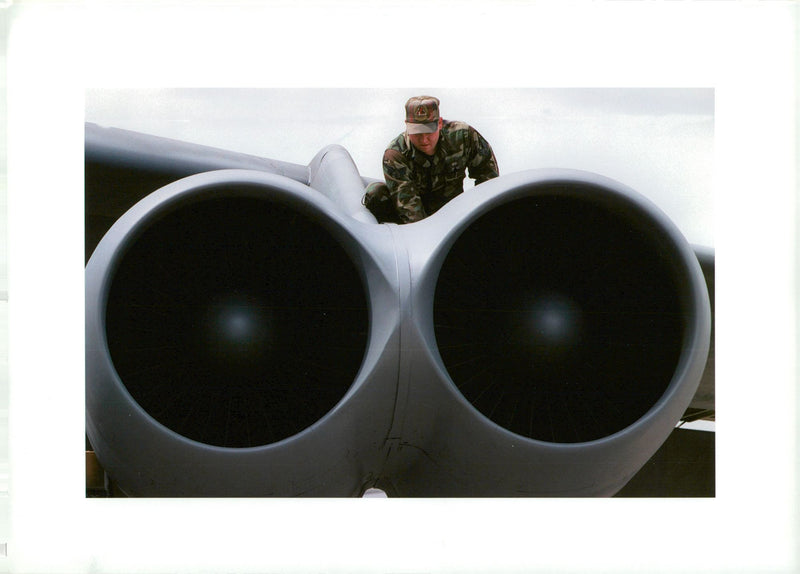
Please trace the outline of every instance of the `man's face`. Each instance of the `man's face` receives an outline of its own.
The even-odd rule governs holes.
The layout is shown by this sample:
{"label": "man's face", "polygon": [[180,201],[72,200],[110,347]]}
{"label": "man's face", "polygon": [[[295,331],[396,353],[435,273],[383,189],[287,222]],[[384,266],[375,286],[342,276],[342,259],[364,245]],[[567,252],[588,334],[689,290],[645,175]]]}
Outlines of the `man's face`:
{"label": "man's face", "polygon": [[434,154],[438,143],[442,122],[440,117],[438,124],[437,129],[434,133],[410,134],[408,136],[411,143],[414,147],[423,153],[430,156]]}

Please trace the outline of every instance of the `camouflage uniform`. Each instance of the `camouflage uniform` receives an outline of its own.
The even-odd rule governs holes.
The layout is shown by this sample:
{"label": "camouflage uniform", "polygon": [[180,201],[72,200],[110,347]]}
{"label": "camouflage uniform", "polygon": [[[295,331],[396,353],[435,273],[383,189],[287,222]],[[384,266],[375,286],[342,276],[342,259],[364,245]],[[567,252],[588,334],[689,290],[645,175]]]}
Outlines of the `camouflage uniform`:
{"label": "camouflage uniform", "polygon": [[[380,221],[393,221],[399,223],[408,223],[420,220],[432,214],[457,195],[463,192],[463,182],[466,170],[476,184],[497,177],[499,173],[495,156],[488,142],[473,128],[464,122],[443,120],[436,151],[431,157],[416,149],[411,143],[407,133],[400,134],[390,143],[383,156],[383,170],[386,183],[375,183],[368,185],[365,203]],[[438,122],[438,100],[436,100],[436,119]]]}

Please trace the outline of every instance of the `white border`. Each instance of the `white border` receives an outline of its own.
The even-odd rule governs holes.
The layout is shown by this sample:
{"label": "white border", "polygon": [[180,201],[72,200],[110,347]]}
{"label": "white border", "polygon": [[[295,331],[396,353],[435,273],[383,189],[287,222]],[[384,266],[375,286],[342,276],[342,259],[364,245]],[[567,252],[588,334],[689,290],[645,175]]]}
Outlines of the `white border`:
{"label": "white border", "polygon": [[[300,2],[289,2],[122,4],[27,3],[9,8],[9,260],[11,509],[7,564],[12,572],[470,572],[705,571],[794,572],[797,568],[797,478],[794,310],[794,221],[796,4],[783,2],[589,2]],[[87,86],[443,86],[713,86],[717,95],[717,456],[717,498],[712,500],[302,501],[264,500],[217,501],[87,500],[83,497],[83,412],[83,318],[82,161],[83,88]]]}

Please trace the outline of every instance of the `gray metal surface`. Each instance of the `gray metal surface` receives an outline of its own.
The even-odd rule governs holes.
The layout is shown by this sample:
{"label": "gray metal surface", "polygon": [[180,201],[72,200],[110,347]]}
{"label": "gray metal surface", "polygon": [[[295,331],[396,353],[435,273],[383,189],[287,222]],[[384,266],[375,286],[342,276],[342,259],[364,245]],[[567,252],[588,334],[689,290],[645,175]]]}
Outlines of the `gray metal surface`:
{"label": "gray metal surface", "polygon": [[[102,235],[86,266],[87,434],[102,466],[125,493],[140,496],[356,496],[375,486],[394,496],[609,496],[618,491],[662,445],[694,396],[707,362],[712,317],[703,273],[693,250],[662,211],[635,191],[597,174],[566,170],[536,170],[503,176],[463,193],[430,218],[410,225],[377,224],[360,204],[364,183],[345,149],[331,145],[307,166],[254,169],[204,170],[154,190],[138,189],[141,198],[123,214],[105,213],[115,221]],[[102,137],[87,141],[87,195],[113,195]],[[170,163],[171,143],[146,160],[124,151],[126,170]],[[178,155],[191,154],[192,145],[175,144]],[[146,149],[147,136],[136,136]]]}

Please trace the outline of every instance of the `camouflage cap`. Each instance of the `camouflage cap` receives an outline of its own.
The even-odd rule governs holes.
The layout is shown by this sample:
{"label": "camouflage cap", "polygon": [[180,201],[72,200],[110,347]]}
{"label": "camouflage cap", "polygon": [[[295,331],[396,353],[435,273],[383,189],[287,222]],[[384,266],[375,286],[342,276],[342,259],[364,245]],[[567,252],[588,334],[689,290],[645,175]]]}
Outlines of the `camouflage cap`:
{"label": "camouflage cap", "polygon": [[439,119],[439,100],[431,96],[417,96],[409,99],[405,104],[406,114],[406,130],[408,134],[433,133],[437,131]]}

